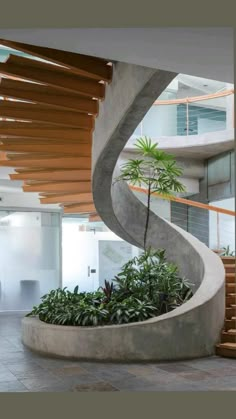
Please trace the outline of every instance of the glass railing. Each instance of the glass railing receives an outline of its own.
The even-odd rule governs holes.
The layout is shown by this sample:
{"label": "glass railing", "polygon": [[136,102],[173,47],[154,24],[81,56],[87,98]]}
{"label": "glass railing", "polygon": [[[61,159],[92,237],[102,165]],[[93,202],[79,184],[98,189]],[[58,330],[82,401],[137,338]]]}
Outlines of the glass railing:
{"label": "glass railing", "polygon": [[[231,252],[235,250],[235,214],[234,198],[230,198],[222,202],[227,207],[221,207],[221,202],[212,203],[210,205],[178,197],[173,197],[170,199],[164,198],[157,194],[153,194],[151,200],[151,209],[154,213],[180,227],[194,236],[213,250],[216,251],[223,251],[223,249],[228,247]],[[129,186],[138,199],[145,205],[147,204],[147,195],[145,189],[137,187]]]}
{"label": "glass railing", "polygon": [[234,127],[234,112],[233,108],[234,96],[234,89],[209,95],[180,99],[168,100],[157,100],[145,116],[134,132],[132,138],[146,135],[154,139],[161,137],[182,136],[190,136],[199,135],[212,132],[223,131]]}

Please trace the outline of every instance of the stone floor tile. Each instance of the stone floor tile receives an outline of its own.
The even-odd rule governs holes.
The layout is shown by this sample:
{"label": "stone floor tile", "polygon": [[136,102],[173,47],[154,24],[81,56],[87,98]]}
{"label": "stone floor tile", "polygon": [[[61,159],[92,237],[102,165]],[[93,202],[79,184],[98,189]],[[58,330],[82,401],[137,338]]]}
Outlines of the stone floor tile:
{"label": "stone floor tile", "polygon": [[84,384],[80,384],[75,386],[72,391],[81,392],[87,392],[92,391],[90,392],[116,391],[120,391],[115,387],[110,384],[111,383],[105,382],[96,382],[98,383]]}
{"label": "stone floor tile", "polygon": [[170,373],[179,373],[188,372],[192,372],[196,371],[196,369],[190,365],[188,365],[181,363],[176,363],[170,362],[172,363],[158,364],[157,367],[158,369],[166,371]]}
{"label": "stone floor tile", "polygon": [[228,366],[222,366],[224,367],[220,367],[213,369],[215,368],[210,368],[208,371],[211,376],[219,377],[234,376],[236,377],[236,366],[234,367],[233,365],[232,367]]}
{"label": "stone floor tile", "polygon": [[86,374],[86,370],[79,366],[67,366],[63,368],[53,368],[52,372],[53,372],[54,375],[61,376],[61,377],[68,376],[78,375],[82,374]]}
{"label": "stone floor tile", "polygon": [[118,380],[113,380],[112,385],[119,389],[121,391],[162,391],[163,387],[163,383],[154,383],[147,379],[143,377],[138,377],[134,376],[134,377],[126,379]]}
{"label": "stone floor tile", "polygon": [[215,356],[192,360],[188,360],[176,362],[128,363],[94,362],[70,360],[55,358],[50,358],[31,351],[24,347],[21,342],[21,320],[24,313],[0,313],[0,392],[66,392],[99,391],[119,391],[123,392],[146,391],[236,391],[236,360]]}
{"label": "stone floor tile", "polygon": [[211,378],[211,374],[209,372],[203,371],[199,371],[198,370],[191,372],[181,373],[179,374],[181,377],[191,381],[199,381],[206,380],[210,378]]}
{"label": "stone floor tile", "polygon": [[132,374],[129,372],[125,370],[118,370],[115,368],[114,370],[111,366],[109,369],[102,369],[90,370],[91,373],[97,377],[105,381],[107,381],[111,383],[114,381],[119,380],[126,380],[126,379],[134,377],[134,374]]}
{"label": "stone floor tile", "polygon": [[17,380],[13,380],[15,381],[1,382],[0,383],[0,392],[27,392],[28,390],[24,385]]}
{"label": "stone floor tile", "polygon": [[62,381],[65,385],[70,386],[70,388],[80,384],[90,384],[98,382],[105,381],[98,377],[86,372],[84,373],[80,373],[76,375],[57,376],[55,375],[60,381],[61,383]]}
{"label": "stone floor tile", "polygon": [[11,372],[8,370],[6,371],[1,371],[0,374],[0,383],[8,382],[13,381],[17,380],[16,379],[15,375]]}
{"label": "stone floor tile", "polygon": [[79,366],[79,362],[64,359],[54,358],[49,358],[41,356],[37,356],[36,358],[35,356],[35,362],[42,367],[47,369],[62,368],[72,366]]}
{"label": "stone floor tile", "polygon": [[34,375],[34,377],[23,378],[18,380],[30,391],[37,390],[35,391],[39,390],[44,387],[48,387],[52,386],[57,385],[59,386],[61,382],[57,377],[49,373],[43,373],[45,374],[39,373],[41,374]]}
{"label": "stone floor tile", "polygon": [[143,376],[152,375],[156,376],[157,372],[157,370],[155,366],[142,365],[138,364],[140,365],[131,365],[127,367],[127,371],[132,374],[136,376]]}

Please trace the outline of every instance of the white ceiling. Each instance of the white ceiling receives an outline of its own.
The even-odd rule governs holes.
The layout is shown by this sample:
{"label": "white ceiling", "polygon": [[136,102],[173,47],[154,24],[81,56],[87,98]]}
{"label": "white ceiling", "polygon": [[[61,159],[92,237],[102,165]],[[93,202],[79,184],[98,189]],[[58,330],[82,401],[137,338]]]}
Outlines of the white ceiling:
{"label": "white ceiling", "polygon": [[165,70],[233,83],[234,75],[234,59],[233,28],[227,27],[205,27],[201,28],[181,27],[159,28],[85,28],[35,29],[10,29],[0,30],[0,37],[32,44],[55,48],[102,57]]}

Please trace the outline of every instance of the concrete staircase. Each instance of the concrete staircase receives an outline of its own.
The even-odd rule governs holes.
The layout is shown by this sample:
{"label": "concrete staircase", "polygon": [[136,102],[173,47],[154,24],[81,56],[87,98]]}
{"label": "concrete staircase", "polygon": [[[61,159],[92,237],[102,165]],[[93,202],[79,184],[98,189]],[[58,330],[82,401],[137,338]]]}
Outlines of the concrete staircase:
{"label": "concrete staircase", "polygon": [[221,343],[216,346],[216,354],[225,357],[236,358],[236,283],[235,262],[235,258],[226,256],[221,258],[224,264],[226,274],[225,281],[225,307],[225,319],[224,328],[221,334]]}

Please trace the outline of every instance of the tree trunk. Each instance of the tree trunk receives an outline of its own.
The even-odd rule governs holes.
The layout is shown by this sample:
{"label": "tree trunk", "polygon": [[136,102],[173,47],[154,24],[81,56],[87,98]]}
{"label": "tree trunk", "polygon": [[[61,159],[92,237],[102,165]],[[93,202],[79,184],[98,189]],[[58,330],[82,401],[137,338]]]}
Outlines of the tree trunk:
{"label": "tree trunk", "polygon": [[144,249],[146,252],[146,247],[147,235],[149,224],[150,209],[151,197],[151,184],[149,181],[148,190],[147,207],[147,213],[145,226],[144,237]]}

